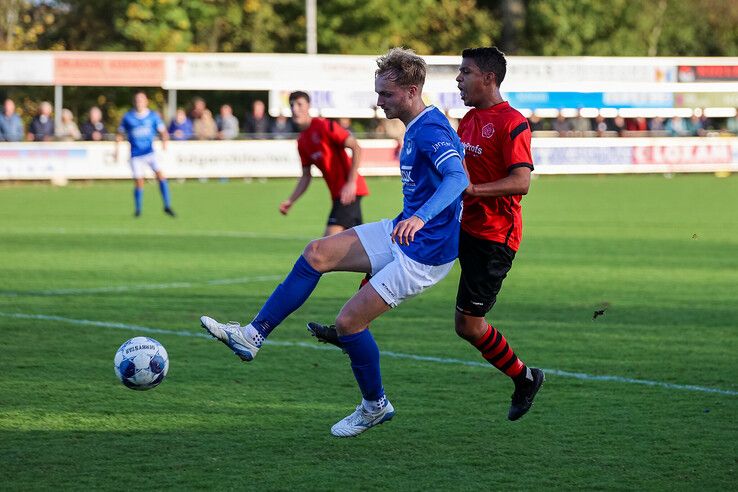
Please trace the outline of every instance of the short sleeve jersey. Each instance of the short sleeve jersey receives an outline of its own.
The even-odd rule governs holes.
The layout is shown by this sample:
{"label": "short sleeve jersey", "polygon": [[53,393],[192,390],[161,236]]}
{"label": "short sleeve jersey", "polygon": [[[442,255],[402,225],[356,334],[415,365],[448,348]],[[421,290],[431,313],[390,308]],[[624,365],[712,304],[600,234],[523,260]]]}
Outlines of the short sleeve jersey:
{"label": "short sleeve jersey", "polygon": [[[507,177],[512,169],[523,166],[533,170],[531,150],[531,132],[526,118],[505,101],[486,109],[471,109],[459,123],[458,132],[466,152],[465,162],[472,185],[496,181]],[[498,197],[483,197],[464,195],[464,212],[461,226],[466,233],[478,238],[506,244],[513,250],[518,250],[522,237],[521,195]]]}
{"label": "short sleeve jersey", "polygon": [[[461,162],[464,152],[460,139],[449,123],[445,115],[433,106],[429,106],[409,124],[406,130],[400,157],[400,166],[404,198],[403,211],[394,219],[393,224],[410,217],[428,201],[438,188],[442,180],[442,166],[457,166],[459,171],[464,171]],[[399,245],[404,253],[414,260],[427,265],[441,265],[454,260],[458,254],[458,240],[462,207],[460,195],[447,207],[425,224],[415,235],[415,239],[408,245]]]}
{"label": "short sleeve jersey", "polygon": [[[303,166],[315,165],[321,172],[329,189],[332,199],[339,199],[342,188],[346,184],[351,167],[351,160],[343,144],[351,133],[336,123],[323,118],[312,118],[310,126],[302,131],[298,138],[298,150]],[[369,194],[365,179],[358,174],[356,185],[356,196],[365,196]]]}
{"label": "short sleeve jersey", "polygon": [[129,110],[122,119],[118,131],[120,133],[125,133],[130,143],[132,157],[136,157],[149,154],[153,152],[153,142],[158,132],[167,130],[160,116],[155,111],[149,111],[143,115],[139,114],[134,110]]}

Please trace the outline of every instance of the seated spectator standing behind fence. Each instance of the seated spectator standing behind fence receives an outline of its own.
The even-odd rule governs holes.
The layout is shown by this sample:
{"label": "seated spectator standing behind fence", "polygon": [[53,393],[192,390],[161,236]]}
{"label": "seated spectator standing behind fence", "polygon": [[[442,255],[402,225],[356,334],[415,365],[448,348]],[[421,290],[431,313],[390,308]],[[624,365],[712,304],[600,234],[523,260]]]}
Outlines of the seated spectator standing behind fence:
{"label": "seated spectator standing behind fence", "polygon": [[194,122],[201,118],[204,112],[207,108],[206,103],[201,97],[195,97],[192,101],[192,109],[189,116],[194,125]]}
{"label": "seated spectator standing behind fence", "polygon": [[659,116],[654,116],[656,117],[652,118],[648,124],[648,130],[651,132],[662,132],[666,131],[664,118]]}
{"label": "seated spectator standing behind fence", "polygon": [[270,132],[274,138],[278,139],[291,137],[292,134],[296,133],[296,131],[292,120],[281,114],[272,121],[270,128]]}
{"label": "seated spectator standing behind fence", "polygon": [[567,137],[571,136],[572,129],[572,125],[570,121],[560,112],[557,117],[553,124],[553,130],[559,133],[559,137]]}
{"label": "seated spectator standing behind fence", "polygon": [[3,111],[0,115],[0,141],[19,141],[23,139],[23,134],[24,130],[22,121],[16,111],[15,103],[8,97],[4,102]]}
{"label": "seated spectator standing behind fence", "polygon": [[64,108],[61,113],[61,120],[59,125],[55,129],[55,136],[58,140],[67,141],[73,141],[82,139],[81,133],[76,122],[74,121],[74,117],[72,111],[66,108]]}
{"label": "seated spectator standing behind fence", "polygon": [[667,123],[665,128],[669,133],[670,136],[689,136],[690,132],[685,122],[682,117],[678,116],[673,116]]}
{"label": "seated spectator standing behind fence", "polygon": [[627,132],[625,119],[621,116],[616,116],[612,122],[612,131],[617,132],[617,136],[621,137],[627,135],[626,130]]}
{"label": "seated spectator standing behind fence", "polygon": [[171,140],[190,140],[193,136],[193,123],[188,117],[184,109],[180,107],[176,112],[175,118],[171,120],[168,130]]}
{"label": "seated spectator standing behind fence", "polygon": [[87,122],[83,123],[80,130],[83,139],[89,141],[100,141],[104,140],[106,132],[105,126],[102,122],[102,112],[99,107],[93,106],[89,111],[89,118]]}
{"label": "seated spectator standing behind fence", "polygon": [[252,105],[252,109],[251,113],[246,115],[244,126],[244,131],[251,136],[257,138],[264,138],[269,133],[270,127],[270,120],[266,112],[265,104],[260,100],[255,100]]}
{"label": "seated spectator standing behind fence", "polygon": [[194,137],[199,140],[213,140],[217,137],[218,129],[215,121],[210,110],[205,109],[201,115],[193,124]]}
{"label": "seated spectator standing behind fence", "polygon": [[229,140],[237,138],[239,133],[239,120],[233,115],[232,106],[225,104],[220,107],[220,113],[216,120],[218,132],[218,138],[222,140]]}
{"label": "seated spectator standing behind fence", "polygon": [[595,118],[595,130],[598,137],[603,137],[608,130],[608,126],[604,116],[598,114]]}
{"label": "seated spectator standing behind fence", "polygon": [[38,114],[33,119],[29,127],[27,139],[33,141],[49,141],[53,139],[55,133],[54,122],[52,116],[52,107],[50,103],[44,100],[39,106]]}
{"label": "seated spectator standing behind fence", "polygon": [[577,115],[571,123],[574,136],[580,137],[589,136],[586,134],[592,130],[591,123],[590,119],[583,116],[580,108]]}
{"label": "seated spectator standing behind fence", "polygon": [[728,118],[728,119],[726,123],[726,127],[727,131],[735,135],[738,135],[738,108],[736,108],[736,113],[732,118]]}

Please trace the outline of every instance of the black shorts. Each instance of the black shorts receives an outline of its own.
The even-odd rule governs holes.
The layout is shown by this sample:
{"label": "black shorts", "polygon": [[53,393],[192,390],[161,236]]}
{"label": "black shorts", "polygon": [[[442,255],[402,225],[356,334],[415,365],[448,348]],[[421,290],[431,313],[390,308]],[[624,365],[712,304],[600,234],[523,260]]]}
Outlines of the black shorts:
{"label": "black shorts", "polygon": [[456,306],[457,311],[470,316],[483,317],[493,307],[504,280],[512,265],[516,252],[505,244],[481,239],[472,236],[462,230],[460,234],[459,249],[459,261],[461,268],[461,273],[457,295]]}
{"label": "black shorts", "polygon": [[348,229],[363,223],[361,208],[361,196],[356,196],[355,201],[347,205],[341,204],[340,199],[333,200],[333,206],[330,212],[327,223],[328,226],[338,225]]}

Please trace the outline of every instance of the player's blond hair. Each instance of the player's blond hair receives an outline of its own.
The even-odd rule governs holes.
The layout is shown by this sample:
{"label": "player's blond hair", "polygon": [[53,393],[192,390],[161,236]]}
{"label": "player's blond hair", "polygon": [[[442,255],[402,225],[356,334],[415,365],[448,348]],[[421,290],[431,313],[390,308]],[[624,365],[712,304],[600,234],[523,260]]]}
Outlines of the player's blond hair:
{"label": "player's blond hair", "polygon": [[391,49],[384,55],[377,59],[377,69],[375,73],[376,78],[382,76],[395,83],[400,86],[405,87],[415,85],[422,87],[425,80],[427,68],[426,62],[412,50],[396,47]]}

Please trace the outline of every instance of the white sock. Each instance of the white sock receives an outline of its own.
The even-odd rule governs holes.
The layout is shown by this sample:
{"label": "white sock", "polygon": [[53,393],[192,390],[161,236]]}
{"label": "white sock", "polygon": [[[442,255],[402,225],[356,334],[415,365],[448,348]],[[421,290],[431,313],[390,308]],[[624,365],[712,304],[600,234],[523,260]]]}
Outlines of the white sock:
{"label": "white sock", "polygon": [[376,413],[382,410],[387,406],[387,401],[386,396],[383,395],[379,400],[369,401],[362,398],[362,405],[365,410],[371,413]]}

